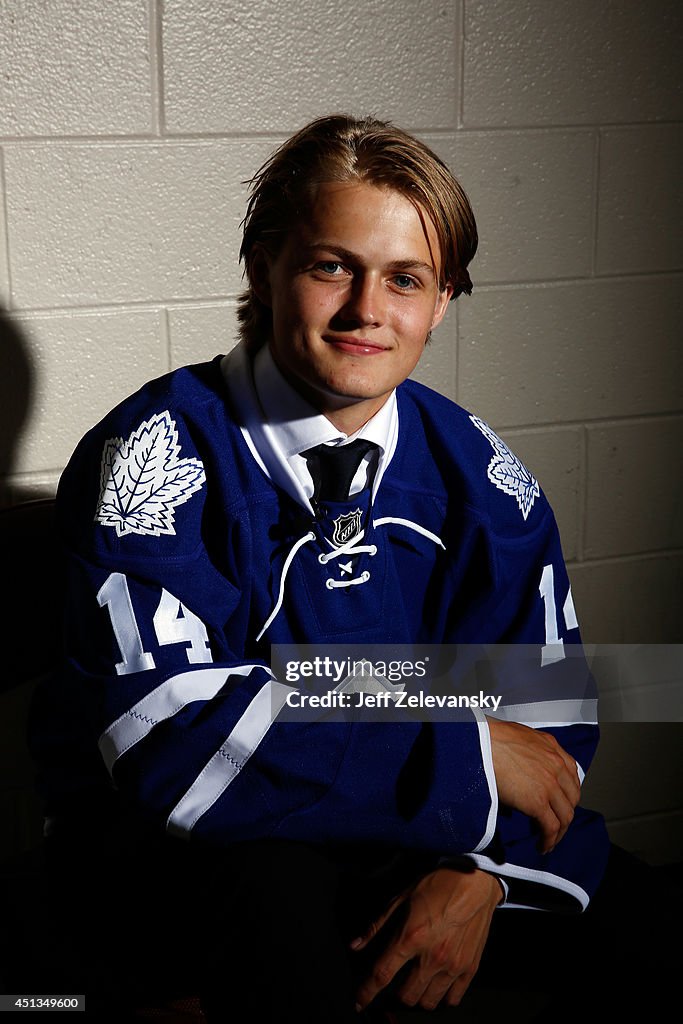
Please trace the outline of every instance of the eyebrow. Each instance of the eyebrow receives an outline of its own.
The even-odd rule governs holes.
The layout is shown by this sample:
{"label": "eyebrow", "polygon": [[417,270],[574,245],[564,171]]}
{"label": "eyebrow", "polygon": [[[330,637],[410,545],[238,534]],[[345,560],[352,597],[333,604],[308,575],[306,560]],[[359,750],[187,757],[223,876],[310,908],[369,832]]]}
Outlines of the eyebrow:
{"label": "eyebrow", "polygon": [[[347,262],[359,262],[359,256],[355,253],[340,246],[322,241],[303,245],[303,251],[308,255],[317,250],[323,250],[340,257]],[[387,264],[387,268],[399,271],[403,270],[424,271],[436,278],[434,269],[432,265],[421,260],[410,258],[405,259],[393,260]]]}

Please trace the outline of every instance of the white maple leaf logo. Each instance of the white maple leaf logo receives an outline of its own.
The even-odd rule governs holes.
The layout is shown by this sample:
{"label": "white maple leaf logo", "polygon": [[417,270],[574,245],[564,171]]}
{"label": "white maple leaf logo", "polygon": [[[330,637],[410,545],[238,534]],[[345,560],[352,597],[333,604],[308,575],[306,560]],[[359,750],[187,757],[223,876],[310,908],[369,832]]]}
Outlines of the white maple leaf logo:
{"label": "white maple leaf logo", "polygon": [[167,410],[143,422],[125,442],[122,438],[112,438],[105,443],[101,468],[101,488],[95,519],[103,525],[114,527],[119,537],[132,533],[155,536],[174,535],[174,509],[188,500],[206,482],[203,463],[198,458],[179,458],[180,448],[176,426]]}
{"label": "white maple leaf logo", "polygon": [[487,469],[488,478],[494,485],[507,494],[515,497],[524,519],[526,520],[540,491],[537,481],[518,458],[488,425],[478,417],[470,414],[470,419],[492,445],[495,453]]}

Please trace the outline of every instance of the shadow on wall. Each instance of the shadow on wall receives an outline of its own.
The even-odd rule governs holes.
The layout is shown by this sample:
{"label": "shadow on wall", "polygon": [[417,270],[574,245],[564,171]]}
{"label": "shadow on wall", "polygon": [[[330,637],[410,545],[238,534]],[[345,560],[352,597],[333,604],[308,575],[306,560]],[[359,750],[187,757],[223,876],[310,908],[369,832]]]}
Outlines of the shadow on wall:
{"label": "shadow on wall", "polygon": [[30,414],[33,398],[32,380],[33,376],[31,361],[28,347],[15,323],[10,320],[4,310],[0,307],[0,506],[10,504],[7,482],[14,469],[17,446],[22,432]]}
{"label": "shadow on wall", "polygon": [[[4,527],[0,537],[1,562],[10,600],[5,612],[3,638],[11,638],[10,651],[0,674],[0,850],[4,856],[36,846],[41,836],[42,808],[34,786],[34,769],[27,750],[25,734],[30,702],[36,676],[45,670],[48,656],[40,653],[53,642],[52,619],[47,631],[36,612],[37,604],[33,595],[33,614],[29,614],[27,593],[45,573],[46,556],[54,560],[55,545],[17,544],[16,531],[11,534]],[[35,399],[35,373],[29,345],[19,326],[0,307],[0,508],[5,516],[15,517],[15,512],[7,510],[25,500],[41,497],[35,488],[26,491],[10,481],[17,470],[17,459],[23,435],[30,420]],[[45,641],[35,657],[36,638],[47,634]]]}
{"label": "shadow on wall", "polygon": [[35,375],[29,346],[19,326],[9,317],[4,309],[0,306],[0,508],[30,498],[41,497],[35,489],[22,495],[21,488],[10,484],[11,476],[16,470],[17,455],[22,435],[30,418],[34,400],[34,381]]}

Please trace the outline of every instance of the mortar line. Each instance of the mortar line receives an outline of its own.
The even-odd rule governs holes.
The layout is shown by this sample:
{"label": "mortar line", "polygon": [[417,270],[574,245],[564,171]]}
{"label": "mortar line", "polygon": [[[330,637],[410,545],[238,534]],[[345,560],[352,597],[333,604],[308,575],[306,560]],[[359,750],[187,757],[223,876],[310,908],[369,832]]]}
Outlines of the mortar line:
{"label": "mortar line", "polygon": [[577,511],[578,518],[577,529],[577,562],[583,562],[585,558],[585,540],[587,516],[588,472],[588,432],[584,423],[580,429],[580,462]]}
{"label": "mortar line", "polygon": [[160,312],[160,334],[164,347],[166,355],[167,372],[171,370],[171,348],[170,325],[169,313],[168,308],[163,308]]}
{"label": "mortar line", "polygon": [[164,82],[163,53],[163,41],[162,18],[158,0],[148,0],[150,60],[151,96],[152,106],[152,132],[155,138],[162,138],[165,134]]}
{"label": "mortar line", "polygon": [[2,208],[1,212],[4,234],[4,248],[8,290],[7,299],[7,311],[13,309],[13,297],[12,274],[10,258],[10,245],[8,195],[7,182],[5,170],[4,149],[0,145],[0,192],[2,196]]}
{"label": "mortar line", "polygon": [[593,166],[593,198],[592,221],[592,241],[591,264],[590,272],[593,278],[597,277],[598,257],[598,235],[599,213],[600,189],[600,164],[602,152],[602,134],[599,127],[596,132]]}
{"label": "mortar line", "polygon": [[458,57],[459,63],[456,67],[457,71],[458,101],[458,107],[456,117],[456,129],[462,129],[464,125],[464,91],[465,69],[465,4],[466,0],[459,0],[459,6],[457,14],[459,37]]}

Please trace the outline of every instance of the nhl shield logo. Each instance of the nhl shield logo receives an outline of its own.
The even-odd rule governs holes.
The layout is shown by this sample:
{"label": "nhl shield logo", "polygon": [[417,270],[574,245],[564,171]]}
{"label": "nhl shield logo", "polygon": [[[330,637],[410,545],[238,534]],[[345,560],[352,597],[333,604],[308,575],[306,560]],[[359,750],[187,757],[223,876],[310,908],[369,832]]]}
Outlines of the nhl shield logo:
{"label": "nhl shield logo", "polygon": [[334,527],[332,541],[335,546],[339,547],[346,543],[354,537],[360,532],[361,524],[362,512],[360,508],[353,511],[342,514],[333,522]]}

